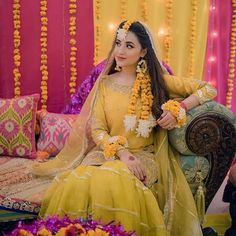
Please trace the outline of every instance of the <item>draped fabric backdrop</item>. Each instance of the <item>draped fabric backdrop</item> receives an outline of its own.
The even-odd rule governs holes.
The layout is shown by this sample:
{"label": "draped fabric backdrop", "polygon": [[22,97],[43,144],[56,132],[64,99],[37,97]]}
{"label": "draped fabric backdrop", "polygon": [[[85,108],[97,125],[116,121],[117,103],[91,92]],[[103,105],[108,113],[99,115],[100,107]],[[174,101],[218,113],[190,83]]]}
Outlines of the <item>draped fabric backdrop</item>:
{"label": "draped fabric backdrop", "polygon": [[[189,73],[188,71],[189,65],[190,43],[191,29],[192,5],[190,0],[175,0],[171,1],[141,0],[140,1],[134,0],[125,1],[115,0],[112,1],[112,6],[105,1],[107,0],[99,1],[94,0],[94,18],[95,40],[95,47],[97,42],[100,46],[98,50],[97,62],[106,57],[110,48],[108,45],[111,45],[116,27],[120,23],[122,16],[126,19],[137,19],[147,24],[152,31],[159,55],[171,68],[174,74],[189,77]],[[195,21],[196,27],[195,31],[196,37],[196,42],[194,45],[194,49],[195,55],[193,67],[194,72],[193,77],[195,78],[202,79],[203,75],[204,61],[207,38],[209,3],[205,0],[197,0],[196,23]],[[165,60],[166,54],[165,41],[170,34],[170,44],[169,48],[170,54],[170,58],[169,62]],[[169,22],[166,21],[168,17],[172,17]],[[144,16],[144,10],[146,11],[147,19]],[[173,16],[169,16],[168,11],[168,7],[171,14]],[[99,17],[96,17],[96,12],[99,12]],[[143,2],[146,2],[145,9],[144,8]],[[170,26],[169,32],[167,31]]]}
{"label": "draped fabric backdrop", "polygon": [[[48,60],[48,71],[49,75],[48,84],[48,110],[54,112],[61,112],[70,99],[69,89],[70,55],[69,34],[68,30],[69,24],[69,0],[48,0],[48,48],[47,52]],[[35,1],[21,0],[21,44],[20,48],[21,54],[21,64],[20,68],[21,76],[21,95],[36,93],[40,93],[40,84],[41,80],[40,63],[40,0]],[[14,83],[12,71],[13,69],[13,31],[12,0],[0,0],[0,97],[9,98],[14,97]],[[78,5],[77,14],[77,41],[78,55],[77,59],[78,71],[78,86],[93,67],[93,9],[91,0],[79,0],[77,4]]]}
{"label": "draped fabric backdrop", "polygon": [[[231,30],[232,4],[231,0],[144,0],[115,0],[111,1],[105,0],[77,0],[77,16],[76,20],[77,32],[77,41],[76,45],[78,50],[77,57],[77,85],[79,86],[89,73],[92,67],[107,56],[118,23],[123,19],[135,18],[144,22],[151,28],[155,41],[158,46],[158,52],[163,60],[168,64],[176,75],[196,78],[209,81],[217,87],[218,91],[217,101],[226,105],[227,81],[229,70],[230,36]],[[61,112],[70,99],[69,87],[70,77],[70,71],[69,16],[69,0],[47,0],[48,34],[48,42],[47,46],[48,66],[48,97],[47,106],[49,111],[56,112]],[[36,93],[41,93],[40,86],[41,81],[40,64],[40,1],[34,1],[20,0],[21,8],[21,43],[20,47],[21,59],[20,71],[21,75],[21,95]],[[14,80],[12,71],[14,67],[13,54],[14,47],[13,42],[13,1],[0,0],[0,97],[9,98],[14,97]],[[234,88],[232,99],[232,110],[236,113],[236,93]]]}

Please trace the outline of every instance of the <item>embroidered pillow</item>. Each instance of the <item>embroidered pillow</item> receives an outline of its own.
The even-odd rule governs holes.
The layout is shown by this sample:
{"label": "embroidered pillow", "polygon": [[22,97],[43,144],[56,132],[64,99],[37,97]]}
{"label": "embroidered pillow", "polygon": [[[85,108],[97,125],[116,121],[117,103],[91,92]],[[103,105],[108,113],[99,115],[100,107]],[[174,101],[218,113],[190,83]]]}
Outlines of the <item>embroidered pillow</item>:
{"label": "embroidered pillow", "polygon": [[39,98],[39,94],[35,94],[27,96],[22,96],[18,98],[8,99],[4,99],[0,98],[0,156],[9,156],[31,158],[36,158],[35,135],[35,127],[36,117],[37,105]]}
{"label": "embroidered pillow", "polygon": [[64,146],[67,139],[70,133],[72,124],[76,119],[78,115],[72,115],[53,113],[52,113],[40,111],[36,113],[40,123],[40,135],[37,144],[37,150],[46,152],[51,156],[56,156]]}

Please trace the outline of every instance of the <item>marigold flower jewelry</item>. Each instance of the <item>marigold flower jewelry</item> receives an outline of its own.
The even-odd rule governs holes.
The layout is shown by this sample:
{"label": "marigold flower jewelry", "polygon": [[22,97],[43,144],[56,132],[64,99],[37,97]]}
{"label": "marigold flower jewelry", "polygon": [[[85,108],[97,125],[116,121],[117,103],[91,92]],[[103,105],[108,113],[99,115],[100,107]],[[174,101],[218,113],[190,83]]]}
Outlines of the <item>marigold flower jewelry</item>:
{"label": "marigold flower jewelry", "polygon": [[[151,110],[153,102],[153,97],[151,89],[151,80],[147,70],[147,65],[145,60],[141,59],[138,64],[136,70],[137,74],[132,91],[130,101],[128,108],[128,114],[125,116],[124,121],[126,132],[131,131],[132,131],[136,128],[136,133],[137,131],[137,136],[148,137],[152,129],[156,124],[155,125],[155,120],[151,114]],[[136,114],[136,107],[137,101],[140,96],[141,98],[141,111],[139,117]],[[138,119],[138,125],[137,129],[136,127],[137,121],[137,117]]]}
{"label": "marigold flower jewelry", "polygon": [[122,27],[123,28],[119,28],[117,31],[117,37],[119,40],[123,40],[125,39],[130,27],[135,21],[136,20],[127,20]]}
{"label": "marigold flower jewelry", "polygon": [[187,120],[186,114],[186,110],[180,105],[182,104],[177,101],[171,100],[169,100],[161,106],[162,110],[165,111],[170,111],[174,117],[175,117],[177,121],[177,125],[175,127],[179,128],[185,125]]}
{"label": "marigold flower jewelry", "polygon": [[122,136],[113,136],[109,138],[107,143],[104,146],[104,154],[105,158],[109,160],[113,160],[117,151],[128,147],[128,144],[126,138]]}

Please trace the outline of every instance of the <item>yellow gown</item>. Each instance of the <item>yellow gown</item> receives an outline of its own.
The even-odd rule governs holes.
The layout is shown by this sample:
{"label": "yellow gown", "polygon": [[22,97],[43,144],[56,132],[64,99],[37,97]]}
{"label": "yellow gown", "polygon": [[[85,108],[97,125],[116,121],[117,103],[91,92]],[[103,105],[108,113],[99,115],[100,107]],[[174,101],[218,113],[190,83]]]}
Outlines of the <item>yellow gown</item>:
{"label": "yellow gown", "polygon": [[[74,218],[92,215],[93,219],[106,223],[113,221],[122,224],[127,231],[135,231],[137,235],[158,236],[170,235],[175,236],[198,236],[202,235],[193,197],[185,178],[178,164],[178,156],[168,143],[168,136],[166,130],[160,129],[156,135],[152,134],[147,138],[137,137],[135,132],[125,132],[123,120],[127,110],[132,87],[125,85],[118,84],[108,76],[103,76],[98,83],[92,107],[91,117],[89,121],[91,129],[91,136],[96,145],[92,145],[87,153],[84,149],[84,154],[79,166],[73,170],[68,170],[57,176],[46,193],[41,207],[40,216],[57,215],[62,216],[66,214]],[[108,138],[117,135],[125,136],[128,142],[128,149],[140,159],[147,173],[148,184],[147,187],[130,172],[125,163],[118,160],[105,161],[102,149]],[[165,75],[166,84],[172,98],[183,98],[195,93],[201,103],[211,99],[215,96],[215,89],[203,82]],[[76,151],[75,140],[68,143],[71,149],[72,145]],[[54,164],[58,169],[62,162]],[[66,153],[68,146],[61,156]],[[39,166],[38,172],[42,171]]]}

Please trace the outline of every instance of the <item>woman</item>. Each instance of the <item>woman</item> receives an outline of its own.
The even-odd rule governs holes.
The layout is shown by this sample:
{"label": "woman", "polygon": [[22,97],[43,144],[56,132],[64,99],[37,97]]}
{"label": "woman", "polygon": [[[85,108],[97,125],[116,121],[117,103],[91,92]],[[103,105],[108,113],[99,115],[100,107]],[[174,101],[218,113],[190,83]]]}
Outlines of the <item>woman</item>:
{"label": "woman", "polygon": [[[40,213],[42,217],[55,214],[62,215],[67,214],[73,217],[86,217],[91,213],[94,219],[99,219],[103,222],[107,223],[113,220],[122,224],[126,230],[135,230],[138,235],[170,235],[177,236],[202,235],[194,201],[190,190],[178,163],[178,157],[168,143],[167,130],[184,125],[186,117],[185,111],[216,96],[216,90],[204,82],[193,80],[187,80],[166,74],[157,57],[152,39],[148,30],[144,25],[136,21],[125,21],[120,24],[109,56],[106,68],[94,86],[75,124],[71,135],[65,147],[55,159],[46,163],[34,165],[33,172],[38,175],[54,175],[64,170],[63,174],[57,176],[45,196]],[[183,98],[181,103],[168,99],[170,98]]]}

